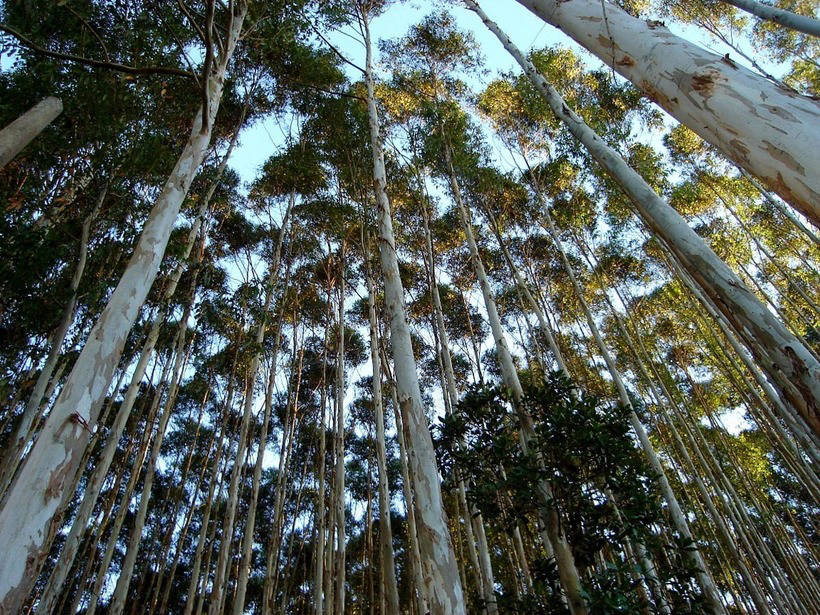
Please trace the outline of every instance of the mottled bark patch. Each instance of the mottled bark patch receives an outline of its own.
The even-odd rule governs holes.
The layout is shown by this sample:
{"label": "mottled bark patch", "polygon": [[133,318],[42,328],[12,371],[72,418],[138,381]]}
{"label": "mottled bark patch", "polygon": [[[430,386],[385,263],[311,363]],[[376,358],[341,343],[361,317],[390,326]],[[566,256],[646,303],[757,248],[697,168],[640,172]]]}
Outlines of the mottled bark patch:
{"label": "mottled bark patch", "polygon": [[679,103],[677,97],[673,98],[669,98],[659,90],[652,85],[648,80],[644,79],[638,84],[643,92],[651,99],[663,108],[670,108]]}
{"label": "mottled bark patch", "polygon": [[616,62],[616,65],[620,66],[631,67],[635,65],[635,61],[629,56],[628,55],[624,55],[620,60]]}
{"label": "mottled bark patch", "polygon": [[692,89],[700,93],[703,98],[708,98],[712,96],[716,84],[721,75],[720,72],[714,69],[710,69],[701,73],[693,75],[691,79],[691,83]]}
{"label": "mottled bark patch", "polygon": [[44,502],[47,504],[50,500],[61,497],[63,493],[66,480],[72,472],[72,454],[64,463],[59,465],[51,472],[45,489],[43,494]]}
{"label": "mottled bark patch", "polygon": [[800,175],[805,175],[805,168],[797,162],[789,153],[766,140],[763,140],[762,143],[770,156]]}

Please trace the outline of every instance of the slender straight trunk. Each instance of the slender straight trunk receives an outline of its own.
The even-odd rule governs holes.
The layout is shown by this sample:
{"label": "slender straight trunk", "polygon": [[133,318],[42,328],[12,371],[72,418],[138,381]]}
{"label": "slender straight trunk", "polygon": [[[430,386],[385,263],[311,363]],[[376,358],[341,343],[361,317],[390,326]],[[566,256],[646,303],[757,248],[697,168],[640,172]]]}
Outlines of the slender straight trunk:
{"label": "slender straight trunk", "polygon": [[370,345],[372,369],[372,390],[376,429],[376,454],[378,470],[379,535],[381,552],[380,571],[383,578],[382,584],[388,615],[399,615],[400,611],[392,539],[390,496],[388,482],[384,419],[381,383],[381,368],[379,352],[378,325],[375,301],[376,291],[369,265],[369,246],[364,249],[367,268],[368,301],[370,328]]}
{"label": "slender straight trunk", "polygon": [[[628,166],[621,156],[611,148],[574,113],[559,94],[488,17],[473,0],[466,0],[469,7],[476,12],[516,60],[544,97],[555,114],[598,162],[608,171],[630,198],[646,225],[664,239],[686,269],[737,330],[785,396],[815,433],[820,433],[820,364],[810,351],[771,313],[729,268],[686,223],[680,215],[655,193],[640,175]],[[555,6],[557,12],[579,4],[588,5],[590,0],[575,0]],[[737,114],[736,102],[732,104],[731,114],[746,118],[745,114]],[[615,6],[608,11],[620,11]]]}
{"label": "slender straight trunk", "polygon": [[414,603],[417,612],[423,615],[427,612],[426,606],[427,602],[423,577],[420,552],[418,541],[414,499],[412,489],[413,483],[411,479],[405,437],[406,430],[396,392],[395,380],[391,376],[383,345],[380,349],[383,365],[390,381],[391,400],[393,405],[402,471],[402,484],[405,503],[408,538],[407,550],[412,574]]}
{"label": "slender straight trunk", "polygon": [[[39,602],[37,613],[44,615],[53,611],[54,601],[59,594],[74,560],[81,536],[90,517],[95,503],[117,449],[121,435],[130,415],[149,361],[152,355],[167,311],[168,303],[175,293],[178,283],[187,267],[188,261],[208,208],[209,201],[206,197],[201,206],[193,225],[188,234],[185,250],[163,293],[163,304],[153,321],[148,335],[144,343],[130,383],[110,430],[105,448],[95,466],[94,471],[86,487],[79,510],[51,576]],[[195,288],[203,253],[200,248],[192,281]],[[202,240],[204,245],[204,234]]]}
{"label": "slender straight trunk", "polygon": [[410,461],[413,468],[415,493],[418,503],[419,543],[424,559],[429,565],[424,579],[432,615],[454,614],[461,615],[465,613],[464,597],[443,503],[434,449],[423,406],[409,330],[406,319],[403,288],[400,277],[391,217],[391,209],[386,190],[386,176],[377,109],[375,101],[370,34],[367,14],[363,10],[362,21],[365,36],[367,101],[373,162],[375,191],[378,204],[379,248],[384,281],[386,310],[390,320],[392,350],[398,400],[406,416],[409,438]]}
{"label": "slender straight trunk", "polygon": [[[217,615],[224,598],[224,592],[227,579],[227,568],[232,542],[237,504],[239,495],[240,478],[248,443],[248,434],[255,396],[256,382],[261,361],[261,351],[257,351],[252,358],[248,370],[247,377],[249,381],[245,396],[237,450],[229,487],[228,500],[223,523],[223,529],[213,589],[210,600],[209,615]],[[254,341],[256,347],[261,349],[264,343],[267,324],[267,317],[273,298],[280,262],[282,245],[285,234],[285,229],[295,196],[291,194],[289,204],[284,216],[275,252],[266,283],[265,297]]]}
{"label": "slender straight trunk", "polygon": [[222,416],[219,440],[215,451],[210,473],[209,488],[202,515],[199,535],[193,562],[191,566],[191,577],[186,598],[184,615],[191,615],[195,605],[204,551],[206,547],[209,523],[213,505],[221,490],[224,473],[219,471],[221,459],[224,452],[223,445],[229,426],[235,388],[235,374],[239,355],[238,346],[243,340],[241,335],[233,354],[232,362],[225,399],[222,405]]}
{"label": "slender straight trunk", "polygon": [[27,145],[45,129],[63,110],[63,105],[60,99],[53,97],[46,97],[0,131],[0,170],[10,161]]}
{"label": "slender straight trunk", "polygon": [[802,15],[754,0],[721,0],[724,2],[752,14],[761,19],[771,21],[785,27],[805,33],[816,37],[820,37],[820,21],[811,17]]}
{"label": "slender straight trunk", "polygon": [[35,444],[27,461],[9,490],[6,505],[0,513],[0,543],[4,544],[8,557],[0,559],[0,608],[8,612],[18,612],[27,597],[36,577],[31,572],[47,554],[41,550],[55,532],[65,488],[74,476],[97,418],[91,411],[105,395],[129,332],[155,278],[179,210],[210,143],[212,129],[221,98],[227,66],[238,40],[247,7],[246,2],[239,2],[221,55],[207,78],[209,116],[204,119],[200,110],[195,117],[190,137],[146,222],[133,255],[117,286],[93,328]]}
{"label": "slender straight trunk", "polygon": [[[519,418],[521,445],[525,453],[534,434],[532,417],[522,408],[523,390],[504,335],[496,306],[493,292],[486,275],[473,234],[469,213],[463,201],[452,163],[452,156],[449,144],[445,142],[444,151],[451,189],[461,218],[475,273],[480,285],[502,373],[504,384],[512,391],[516,412]],[[543,480],[538,482],[539,515],[550,544],[554,552],[562,586],[566,594],[570,610],[573,615],[584,615],[587,611],[581,587],[580,576],[574,561],[574,557],[560,524],[560,519],[550,485]]]}
{"label": "slender straight trunk", "polygon": [[[154,420],[159,407],[160,399],[159,391],[156,390],[149,410],[146,414],[145,429],[139,452],[133,462],[130,476],[123,496],[120,502],[120,507],[114,520],[104,555],[97,570],[97,576],[89,598],[88,615],[94,615],[101,592],[108,573],[108,569],[114,556],[119,534],[126,516],[144,462],[150,446]],[[170,361],[167,361],[159,382],[165,382],[167,375],[167,371],[170,367]]]}
{"label": "slender straight trunk", "polygon": [[820,177],[816,174],[816,152],[812,145],[820,139],[820,108],[815,101],[784,89],[728,59],[707,51],[671,33],[661,22],[642,20],[631,16],[615,4],[589,0],[562,2],[555,0],[517,0],[520,4],[573,39],[631,82],[674,117],[717,148],[722,154],[764,181],[767,185],[816,224],[820,224]]}
{"label": "slender straight trunk", "polygon": [[82,225],[77,264],[70,285],[71,296],[63,312],[61,320],[51,338],[51,348],[39,375],[19,423],[10,447],[4,455],[2,469],[0,473],[0,498],[6,492],[23,458],[23,453],[35,425],[39,419],[43,398],[58,360],[66,335],[74,320],[76,313],[78,288],[83,275],[87,259],[88,246],[92,222],[96,218],[108,192],[108,183],[106,181],[97,199],[94,209],[85,219]]}
{"label": "slender straight trunk", "polygon": [[[326,325],[322,355],[322,363],[320,405],[321,418],[320,422],[319,447],[317,463],[318,467],[318,485],[315,506],[316,542],[314,548],[314,575],[313,598],[314,615],[324,615],[324,609],[323,605],[325,580],[324,576],[325,564],[325,481],[326,455],[327,407],[326,366],[329,337],[328,333],[329,329]],[[325,323],[330,323],[331,303],[328,299]]]}
{"label": "slender straight trunk", "polygon": [[[151,491],[161,447],[183,374],[183,370],[189,354],[185,351],[188,320],[194,299],[193,292],[180,323],[176,348],[176,357],[171,379],[171,384],[158,425],[145,475],[140,502],[126,554],[109,608],[109,612],[115,615],[122,615],[134,567],[142,538],[142,532],[151,498]],[[192,348],[195,332],[190,342]]]}
{"label": "slender straight trunk", "polygon": [[196,503],[208,466],[207,461],[210,457],[210,453],[221,448],[224,436],[223,430],[218,441],[216,430],[214,430],[207,448],[207,452],[190,499],[188,509],[176,542],[176,548],[170,569],[164,581],[164,589],[162,582],[158,588],[158,593],[162,590],[158,609],[160,614],[165,613],[176,572],[185,544],[188,532],[196,510]]}
{"label": "slender straight trunk", "polygon": [[[662,494],[669,508],[670,515],[676,529],[682,536],[690,541],[692,545],[686,552],[693,565],[698,571],[697,576],[702,589],[713,612],[718,613],[725,613],[718,591],[702,557],[695,544],[689,525],[666,476],[665,471],[642,424],[632,408],[632,404],[619,371],[600,333],[584,297],[583,291],[575,275],[548,209],[544,206],[544,212],[547,222],[547,228],[554,245],[558,249],[563,264],[585,316],[589,328],[616,387],[620,403],[625,407],[630,409],[630,421],[651,466],[657,476]],[[537,189],[540,200],[542,198],[541,192]]]}
{"label": "slender straight trunk", "polygon": [[344,274],[345,258],[345,243],[343,238],[340,251],[339,266],[338,333],[336,360],[336,378],[335,387],[336,399],[335,454],[334,497],[336,531],[335,592],[334,614],[344,615],[345,605],[346,538],[345,533],[345,502],[344,498],[345,484],[345,465],[344,430],[345,426],[344,399],[345,395],[344,342],[345,324],[344,320],[345,282]]}
{"label": "slender straight trunk", "polygon": [[[278,320],[273,353],[264,404],[263,417],[259,440],[259,445],[254,469],[251,495],[241,549],[241,559],[237,581],[237,589],[233,609],[233,615],[241,615],[244,611],[244,605],[253,549],[253,539],[260,486],[273,400],[275,380],[277,373],[277,360],[284,317],[284,310]],[[291,275],[289,266],[284,285],[286,288]],[[280,233],[284,235],[284,224]],[[277,270],[279,261],[277,257]]]}

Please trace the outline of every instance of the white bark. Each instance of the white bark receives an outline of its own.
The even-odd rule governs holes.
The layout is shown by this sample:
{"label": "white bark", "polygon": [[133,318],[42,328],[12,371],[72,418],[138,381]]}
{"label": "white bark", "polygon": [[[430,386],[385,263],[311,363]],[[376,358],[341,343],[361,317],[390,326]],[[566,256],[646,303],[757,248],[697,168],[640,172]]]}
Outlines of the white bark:
{"label": "white bark", "polygon": [[786,27],[792,29],[812,35],[816,37],[820,37],[820,21],[810,17],[802,15],[754,0],[721,0],[727,3],[752,14],[762,19],[770,21]]}
{"label": "white bark", "polygon": [[[251,561],[256,512],[265,452],[274,391],[274,382],[276,375],[276,367],[283,316],[280,316],[273,353],[272,363],[264,402],[263,419],[259,439],[259,446],[254,467],[251,496],[241,548],[241,559],[238,574],[236,595],[233,602],[233,615],[241,615],[244,611],[244,604]],[[285,230],[293,203],[292,196],[282,222],[273,263],[271,268],[270,293],[266,303],[265,312],[269,311],[274,282],[273,275],[278,276],[281,259],[281,252],[285,234]],[[253,394],[253,388],[247,393],[252,402]],[[260,325],[260,330],[264,328],[265,322]],[[256,369],[252,368],[250,372],[254,373]]]}
{"label": "white bark", "polygon": [[[757,298],[740,279],[706,244],[686,223],[681,216],[653,191],[638,173],[631,169],[619,154],[603,142],[565,102],[558,92],[544,78],[503,33],[472,0],[465,0],[513,56],[544,97],[555,115],[562,120],[573,135],[610,174],[630,198],[645,224],[667,242],[682,264],[735,328],[788,400],[815,432],[820,433],[820,365],[812,354]],[[561,4],[558,10],[583,0],[573,0]],[[754,351],[761,347],[766,354]]]}
{"label": "white bark", "polygon": [[400,278],[389,202],[386,190],[386,176],[378,117],[375,101],[368,16],[363,15],[367,57],[366,65],[367,102],[373,159],[375,191],[378,205],[379,249],[384,282],[386,311],[390,321],[391,343],[398,400],[406,417],[409,436],[408,451],[414,476],[414,490],[418,505],[419,544],[422,556],[428,565],[425,578],[426,592],[433,615],[466,614],[463,593],[442,499],[437,466],[432,440],[424,411],[405,310],[404,291]]}
{"label": "white bark", "polygon": [[335,385],[336,401],[336,418],[334,451],[336,456],[334,477],[335,535],[336,541],[334,611],[335,615],[344,615],[345,607],[346,540],[345,523],[345,504],[344,495],[345,487],[344,406],[345,389],[344,348],[345,325],[344,320],[345,283],[344,272],[344,241],[343,239],[340,254],[338,322],[338,335],[336,359],[336,381]]}
{"label": "white bark", "polygon": [[[376,452],[378,472],[378,492],[381,558],[380,566],[383,577],[382,585],[383,589],[382,595],[389,615],[399,615],[400,610],[395,568],[392,537],[390,497],[387,473],[387,463],[385,439],[384,413],[381,384],[381,369],[379,351],[378,328],[375,305],[375,287],[368,268],[367,282],[368,286],[371,358],[373,377],[373,404],[376,427]],[[366,251],[365,258],[370,257]]]}
{"label": "white bark", "polygon": [[[632,404],[619,371],[602,337],[592,314],[583,295],[583,291],[576,277],[548,210],[544,207],[549,234],[560,254],[563,264],[583,311],[593,337],[616,387],[620,402],[623,406],[630,409],[630,422],[638,438],[653,472],[657,475],[660,488],[668,507],[674,526],[681,535],[690,541],[694,540],[686,518],[668,481],[666,473],[642,424],[632,408]],[[687,550],[687,555],[698,572],[697,577],[711,608],[714,613],[725,613],[718,591],[701,555],[693,541],[691,548]]]}
{"label": "white bark", "polygon": [[6,505],[0,513],[0,540],[9,556],[0,560],[0,611],[18,612],[35,580],[29,572],[37,567],[37,562],[47,555],[42,549],[51,533],[55,531],[53,520],[58,512],[65,488],[72,480],[97,417],[91,411],[105,395],[129,332],[155,278],[179,210],[210,143],[212,129],[221,98],[227,66],[237,41],[247,9],[246,4],[240,3],[222,55],[207,78],[209,117],[205,128],[202,124],[202,112],[198,112],[193,124],[191,134],[144,227],[134,253],[109,301],[95,325],[20,474],[9,490]]}
{"label": "white bark", "polygon": [[61,100],[55,97],[47,97],[38,103],[0,131],[0,170],[10,161],[62,112],[63,106]]}
{"label": "white bark", "polygon": [[[445,143],[444,150],[452,192],[461,218],[475,273],[480,286],[501,369],[503,382],[511,390],[514,400],[514,404],[520,423],[520,440],[522,450],[526,453],[528,449],[528,444],[534,434],[532,417],[522,409],[520,402],[523,397],[523,390],[502,328],[495,301],[494,295],[482,263],[472,230],[472,224],[469,212],[462,200],[459,186],[454,172],[449,144]],[[539,514],[545,533],[545,547],[554,551],[561,584],[565,592],[570,612],[574,615],[584,615],[588,612],[582,595],[580,578],[571,549],[561,528],[557,510],[557,504],[554,500],[551,487],[547,481],[542,480],[538,482]]]}
{"label": "white bark", "polygon": [[102,205],[108,190],[108,182],[106,182],[97,200],[93,211],[87,216],[82,225],[78,261],[70,284],[71,296],[63,312],[62,318],[51,339],[51,347],[19,423],[10,447],[6,452],[0,476],[0,497],[6,492],[23,457],[24,449],[39,418],[43,398],[58,360],[66,335],[74,320],[77,304],[77,293],[86,265],[91,226]]}
{"label": "white bark", "polygon": [[817,155],[815,144],[820,141],[820,107],[816,101],[786,90],[724,57],[711,53],[671,33],[661,22],[636,19],[613,3],[596,0],[517,0],[524,6],[547,22],[558,28],[629,80],[678,120],[717,148],[721,153],[764,181],[770,188],[808,217],[815,225],[820,224],[820,176],[817,172]]}
{"label": "white bark", "polygon": [[152,494],[151,491],[162,444],[169,420],[176,401],[176,397],[182,377],[182,373],[187,357],[185,350],[186,336],[193,295],[181,319],[177,336],[176,355],[171,379],[171,383],[159,421],[144,479],[140,502],[126,552],[108,612],[118,615],[122,615],[134,567],[142,538],[142,532]]}

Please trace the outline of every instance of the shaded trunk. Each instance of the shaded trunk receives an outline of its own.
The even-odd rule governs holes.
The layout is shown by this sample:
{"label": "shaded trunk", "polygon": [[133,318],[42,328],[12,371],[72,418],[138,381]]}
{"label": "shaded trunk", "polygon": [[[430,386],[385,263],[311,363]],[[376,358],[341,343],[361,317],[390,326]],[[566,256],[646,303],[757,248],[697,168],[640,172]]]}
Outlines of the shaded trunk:
{"label": "shaded trunk", "polygon": [[19,612],[36,578],[32,572],[47,553],[42,550],[56,530],[56,522],[66,486],[73,478],[88,442],[89,433],[98,420],[93,411],[105,394],[131,328],[155,278],[179,210],[210,143],[211,131],[221,98],[227,66],[239,36],[247,7],[244,2],[238,5],[223,53],[208,76],[209,116],[204,127],[202,112],[196,114],[189,139],[144,226],[134,253],[116,288],[93,328],[35,444],[27,461],[9,490],[6,505],[0,513],[0,543],[4,544],[8,556],[0,561],[0,607],[8,612]]}

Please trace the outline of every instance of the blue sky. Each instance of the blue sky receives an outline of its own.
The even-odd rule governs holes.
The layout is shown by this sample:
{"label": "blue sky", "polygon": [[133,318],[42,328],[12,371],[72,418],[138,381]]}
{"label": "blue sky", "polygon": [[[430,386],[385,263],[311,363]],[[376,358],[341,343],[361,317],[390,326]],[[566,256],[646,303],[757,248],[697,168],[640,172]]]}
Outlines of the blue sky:
{"label": "blue sky", "polygon": [[[430,1],[411,1],[394,6],[373,21],[371,27],[374,43],[380,39],[391,39],[403,37],[411,25],[419,22],[426,14],[445,8],[455,16],[461,28],[472,32],[481,49],[490,73],[484,80],[492,79],[498,72],[511,70],[516,66],[515,62],[503,48],[494,35],[488,31],[474,13],[455,4]],[[554,28],[546,24],[513,0],[483,2],[485,10],[513,40],[518,46],[526,49],[543,47],[557,43],[566,44],[580,50],[573,42]],[[244,131],[239,144],[232,157],[231,165],[247,183],[252,181],[263,162],[275,152],[282,140],[282,133],[273,117],[258,122]],[[347,57],[360,66],[364,66],[364,47],[341,33],[322,33]],[[348,74],[351,80],[357,80],[362,77],[349,67]]]}

